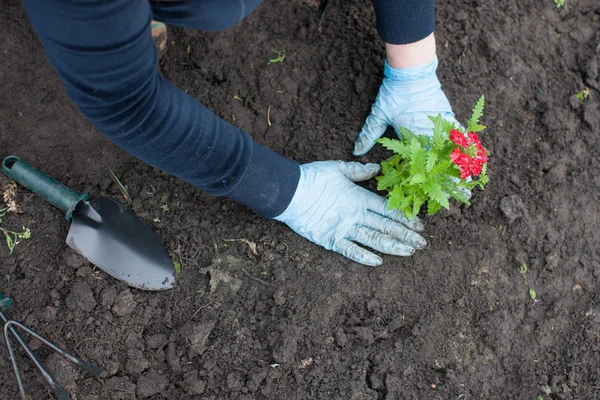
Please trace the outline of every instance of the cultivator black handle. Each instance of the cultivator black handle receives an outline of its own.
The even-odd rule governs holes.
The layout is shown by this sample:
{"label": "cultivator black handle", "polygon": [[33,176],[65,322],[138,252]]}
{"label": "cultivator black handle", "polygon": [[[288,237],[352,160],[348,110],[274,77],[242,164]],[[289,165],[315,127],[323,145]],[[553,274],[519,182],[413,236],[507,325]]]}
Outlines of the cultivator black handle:
{"label": "cultivator black handle", "polygon": [[79,194],[17,157],[15,156],[9,156],[4,159],[2,166],[3,172],[8,176],[17,182],[45,199],[65,213],[68,221],[72,218],[72,213],[81,200],[88,200],[88,194]]}

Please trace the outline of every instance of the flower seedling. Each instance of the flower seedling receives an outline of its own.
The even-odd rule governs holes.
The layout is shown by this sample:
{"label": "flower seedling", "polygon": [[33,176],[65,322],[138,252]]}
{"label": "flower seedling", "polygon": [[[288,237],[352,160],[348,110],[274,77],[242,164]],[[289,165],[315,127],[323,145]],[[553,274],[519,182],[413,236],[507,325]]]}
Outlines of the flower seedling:
{"label": "flower seedling", "polygon": [[29,228],[22,227],[24,229],[20,232],[16,232],[5,229],[0,226],[0,230],[4,234],[9,252],[11,255],[16,245],[18,245],[22,240],[31,238],[31,232]]}
{"label": "flower seedling", "polygon": [[[0,224],[2,223],[4,218],[8,212],[19,213],[20,209],[16,202],[16,184],[12,183],[4,186],[2,196],[6,206],[0,209]],[[9,253],[12,254],[15,246],[25,239],[29,239],[31,236],[31,232],[29,228],[25,228],[24,226],[22,232],[16,232],[0,227],[0,231],[4,234]]]}
{"label": "flower seedling", "polygon": [[276,57],[273,58],[268,61],[268,65],[272,64],[277,63],[283,62],[285,58],[285,54],[282,52],[275,50],[272,51],[275,53],[276,53]]}
{"label": "flower seedling", "polygon": [[449,197],[469,206],[469,198],[465,192],[471,190],[477,186],[483,189],[488,181],[487,172],[488,151],[482,146],[477,133],[487,128],[478,122],[483,114],[484,100],[483,95],[476,104],[466,130],[460,126],[455,126],[453,122],[445,120],[439,114],[435,117],[429,117],[433,124],[433,136],[417,135],[405,128],[400,128],[400,140],[385,138],[376,140],[387,149],[392,151],[396,154],[382,162],[382,175],[376,178],[378,182],[377,189],[387,191],[388,207],[400,210],[410,219],[418,214],[422,206],[426,203],[428,215],[436,214],[442,207],[449,210]]}
{"label": "flower seedling", "polygon": [[586,99],[591,95],[590,90],[588,87],[585,87],[585,88],[576,94],[576,96],[579,100],[583,102]]}
{"label": "flower seedling", "polygon": [[565,0],[554,0],[556,7],[556,8],[560,8],[560,7],[564,6],[565,2]]}

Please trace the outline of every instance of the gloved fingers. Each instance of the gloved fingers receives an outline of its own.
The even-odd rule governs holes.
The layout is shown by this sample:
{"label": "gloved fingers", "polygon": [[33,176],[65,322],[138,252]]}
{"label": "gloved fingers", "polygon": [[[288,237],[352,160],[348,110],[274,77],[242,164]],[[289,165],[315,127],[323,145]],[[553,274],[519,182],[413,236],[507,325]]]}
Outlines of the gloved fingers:
{"label": "gloved fingers", "polygon": [[372,163],[364,164],[357,162],[333,161],[333,162],[344,176],[354,182],[358,182],[367,180],[372,178],[377,175],[380,171],[380,165]]}
{"label": "gloved fingers", "polygon": [[375,230],[362,226],[355,225],[347,234],[347,239],[357,242],[363,245],[374,249],[383,253],[400,256],[409,256],[415,253],[415,248],[400,241],[391,236]]}
{"label": "gloved fingers", "polygon": [[375,144],[375,140],[379,139],[383,135],[389,124],[386,118],[380,115],[382,112],[377,110],[374,105],[373,110],[366,120],[356,140],[353,152],[354,156],[361,156],[367,153]]}
{"label": "gloved fingers", "polygon": [[377,266],[382,264],[382,258],[369,251],[357,245],[346,239],[342,239],[335,244],[333,248],[334,251],[358,263],[371,266]]}
{"label": "gloved fingers", "polygon": [[[463,187],[458,187],[458,190],[465,196],[467,200],[470,200],[472,195],[472,192],[469,190]],[[460,181],[460,179],[455,177],[453,177],[452,180],[456,183],[458,184]],[[472,181],[472,179],[471,177],[467,177],[467,178],[465,181],[468,183]]]}
{"label": "gloved fingers", "polygon": [[367,206],[368,210],[380,215],[401,223],[412,230],[417,231],[423,231],[424,226],[419,218],[415,217],[409,220],[401,211],[393,209],[389,210],[387,207],[387,200],[384,198],[374,193],[369,193],[369,196]]}
{"label": "gloved fingers", "polygon": [[364,226],[372,230],[378,231],[395,239],[407,245],[416,249],[421,249],[427,245],[426,240],[421,235],[398,222],[374,213],[368,212],[365,220],[363,223]]}

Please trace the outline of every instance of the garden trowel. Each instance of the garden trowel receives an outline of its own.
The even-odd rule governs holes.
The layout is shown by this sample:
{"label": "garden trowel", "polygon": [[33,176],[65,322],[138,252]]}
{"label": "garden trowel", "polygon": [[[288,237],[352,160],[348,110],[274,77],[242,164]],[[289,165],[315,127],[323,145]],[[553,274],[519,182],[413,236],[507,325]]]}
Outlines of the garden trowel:
{"label": "garden trowel", "polygon": [[172,288],[175,280],[175,268],[167,250],[160,238],[129,210],[115,200],[108,197],[102,197],[89,201],[88,194],[78,194],[15,156],[10,156],[4,159],[2,166],[4,173],[17,182],[47,200],[66,214],[66,218],[71,224],[66,241],[70,247],[107,273],[133,287],[145,290],[162,290]]}

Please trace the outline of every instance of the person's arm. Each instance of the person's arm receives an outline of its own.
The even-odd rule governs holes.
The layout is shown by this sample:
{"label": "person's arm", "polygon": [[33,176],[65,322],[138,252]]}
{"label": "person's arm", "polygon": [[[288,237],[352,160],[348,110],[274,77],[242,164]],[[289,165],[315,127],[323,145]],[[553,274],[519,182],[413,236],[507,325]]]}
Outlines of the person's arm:
{"label": "person's arm", "polygon": [[86,117],[92,121],[99,130],[126,151],[151,165],[172,174],[213,195],[224,195],[246,205],[263,216],[271,218],[281,214],[289,204],[297,186],[300,174],[299,165],[269,150],[252,140],[248,134],[235,128],[218,117],[193,98],[162,78],[157,72],[157,56],[150,32],[151,11],[148,0],[23,0],[23,4],[52,64],[61,78],[70,97]]}
{"label": "person's arm", "polygon": [[454,121],[455,116],[438,79],[436,73],[438,62],[436,55],[435,37],[433,32],[435,23],[434,0],[372,0],[376,15],[378,33],[386,44],[387,58],[384,65],[384,79],[371,111],[356,141],[353,153],[358,156],[366,154],[375,144],[375,140],[383,135],[388,126],[392,126],[397,134],[400,127],[405,127],[417,134],[431,135],[433,126],[428,117],[440,114],[447,120]]}

